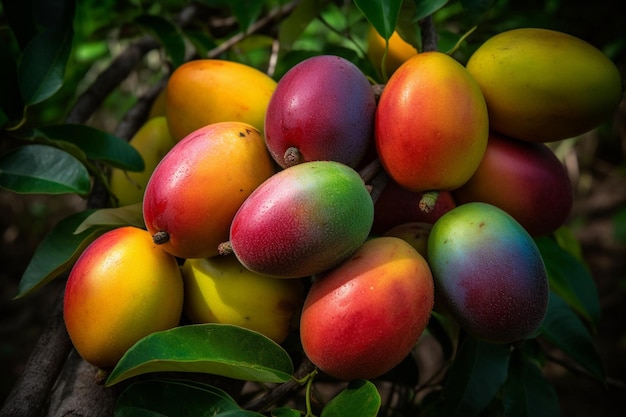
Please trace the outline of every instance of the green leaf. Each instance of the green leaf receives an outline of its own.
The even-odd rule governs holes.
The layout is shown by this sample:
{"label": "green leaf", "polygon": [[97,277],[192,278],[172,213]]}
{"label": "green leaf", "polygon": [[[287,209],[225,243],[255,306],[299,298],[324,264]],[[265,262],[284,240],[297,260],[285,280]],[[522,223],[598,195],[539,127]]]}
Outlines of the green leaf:
{"label": "green leaf", "polygon": [[273,409],[271,412],[271,416],[274,417],[302,417],[302,413],[298,410],[285,407],[280,407]]}
{"label": "green leaf", "polygon": [[18,69],[19,83],[22,98],[27,105],[33,105],[41,102],[50,97],[60,89],[63,84],[64,75],[72,44],[73,30],[71,20],[68,24],[48,27],[36,35],[27,46],[24,52]]}
{"label": "green leaf", "polygon": [[133,382],[121,393],[117,400],[114,412],[114,417],[130,417],[159,415],[164,416],[181,416],[206,417],[218,415],[226,411],[241,409],[233,398],[223,390],[213,386],[194,381],[164,379],[147,381]]}
{"label": "green leaf", "polygon": [[249,29],[250,25],[257,19],[266,0],[230,0],[228,4],[233,14],[237,20],[242,31],[245,32]]}
{"label": "green leaf", "polygon": [[35,131],[35,136],[39,133],[44,135],[48,139],[58,143],[70,143],[83,151],[88,159],[101,161],[121,169],[139,172],[144,170],[145,166],[142,156],[137,150],[126,141],[114,135],[96,128],[85,125],[73,124],[64,124],[60,125],[53,125],[42,127]]}
{"label": "green leaf", "polygon": [[512,356],[508,376],[503,388],[503,396],[504,414],[508,417],[557,417],[561,414],[558,399],[553,386],[547,381],[538,365],[519,351],[516,351]]}
{"label": "green leaf", "polygon": [[101,227],[112,228],[124,226],[134,226],[140,228],[145,228],[145,224],[143,218],[142,203],[131,204],[131,205],[113,208],[108,208],[98,209],[94,211],[78,225],[74,233],[79,234],[95,227]]}
{"label": "green leaf", "polygon": [[288,354],[281,346],[259,333],[233,325],[209,323],[183,326],[152,334],[140,340],[126,352],[108,377],[105,385],[109,386],[137,375],[154,372],[171,371],[208,373],[242,380],[268,382],[287,382],[293,372],[293,364]]}
{"label": "green leaf", "polygon": [[415,7],[415,15],[412,21],[416,22],[424,18],[433,14],[447,4],[450,0],[413,0]]}
{"label": "green leaf", "polygon": [[289,51],[294,42],[299,38],[307,27],[319,14],[321,9],[329,0],[302,0],[294,9],[280,24],[278,32],[278,38],[280,45],[283,50]]}
{"label": "green leaf", "polygon": [[64,151],[47,145],[31,144],[15,149],[0,157],[0,187],[18,193],[66,194],[71,193],[82,195],[87,195],[91,187],[89,175],[85,167],[76,158]]}
{"label": "green leaf", "polygon": [[170,59],[174,68],[178,67],[185,62],[185,45],[184,40],[177,26],[166,18],[158,15],[146,14],[142,14],[135,18],[134,22],[160,41],[167,55]]}
{"label": "green leaf", "polygon": [[599,354],[594,345],[591,335],[579,317],[572,309],[565,300],[558,295],[555,291],[551,291],[547,314],[541,326],[541,333],[546,339],[559,348],[585,369],[588,371],[591,376],[601,381],[605,381],[605,373],[603,364]]}
{"label": "green leaf", "polygon": [[402,0],[354,0],[354,2],[367,19],[382,37],[386,39],[389,39],[395,30],[398,20]]}
{"label": "green leaf", "polygon": [[87,210],[70,215],[57,223],[53,229],[44,238],[36,249],[19,283],[18,292],[15,298],[21,298],[35,291],[54,279],[70,268],[83,251],[92,241],[105,232],[107,228],[97,228],[87,229],[78,234],[74,234],[75,229],[95,210]]}
{"label": "green leaf", "polygon": [[350,417],[354,416],[365,417],[376,417],[381,405],[381,398],[375,385],[369,381],[365,380],[357,380],[349,383],[347,387],[331,400],[322,410],[321,417]]}
{"label": "green leaf", "polygon": [[585,265],[577,258],[559,246],[553,238],[543,237],[535,240],[544,260],[551,288],[558,294],[579,314],[586,319],[593,328],[597,327],[600,320],[601,312],[596,284]]}
{"label": "green leaf", "polygon": [[483,341],[470,336],[466,335],[449,370],[443,392],[445,402],[439,416],[462,416],[469,417],[479,415],[489,404],[493,399],[506,379],[510,355],[510,346],[506,344],[495,344]]}
{"label": "green leaf", "polygon": [[622,208],[618,210],[613,217],[614,228],[614,232],[613,234],[616,240],[623,244],[626,244],[626,207],[622,207]]}

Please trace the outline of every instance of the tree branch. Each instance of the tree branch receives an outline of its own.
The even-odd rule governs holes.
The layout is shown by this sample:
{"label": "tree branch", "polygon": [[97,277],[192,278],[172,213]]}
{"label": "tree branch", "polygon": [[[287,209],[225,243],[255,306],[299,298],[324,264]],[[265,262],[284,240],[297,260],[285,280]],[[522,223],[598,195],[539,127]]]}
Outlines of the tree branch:
{"label": "tree branch", "polygon": [[418,22],[419,26],[421,30],[422,46],[422,52],[434,51],[438,51],[438,35],[433,21],[432,14],[423,19]]}

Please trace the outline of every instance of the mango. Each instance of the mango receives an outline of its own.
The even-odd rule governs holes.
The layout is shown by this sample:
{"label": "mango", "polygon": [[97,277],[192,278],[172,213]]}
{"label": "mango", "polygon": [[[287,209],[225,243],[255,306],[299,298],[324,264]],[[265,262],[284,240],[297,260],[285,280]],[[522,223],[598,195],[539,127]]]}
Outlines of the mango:
{"label": "mango", "polygon": [[504,211],[490,204],[479,202],[473,202],[460,205],[443,215],[432,227],[428,241],[428,261],[433,275],[436,291],[443,304],[466,332],[480,339],[495,343],[514,343],[533,336],[540,326],[547,310],[549,291],[546,269],[540,253],[533,239],[519,223]]}
{"label": "mango", "polygon": [[401,224],[413,222],[420,222],[432,224],[442,215],[453,208],[457,205],[451,191],[440,191],[432,210],[425,212],[420,207],[420,202],[424,195],[424,192],[414,192],[402,187],[393,181],[389,181],[383,189],[375,203],[374,221],[372,227],[372,233],[379,234],[383,234],[392,228]]}
{"label": "mango", "polygon": [[183,304],[183,281],[176,259],[153,243],[150,234],[143,229],[130,226],[125,226],[106,232],[95,240],[84,250],[71,269],[64,294],[63,309],[64,321],[72,343],[83,359],[95,366],[104,369],[112,368],[130,347],[140,339],[154,332],[169,329],[179,325]]}
{"label": "mango", "polygon": [[475,51],[466,64],[467,69],[480,86],[488,106],[491,129],[508,136],[527,141],[550,142],[580,135],[594,128],[611,117],[621,100],[623,89],[620,73],[616,65],[600,50],[583,40],[565,33],[548,29],[530,28],[521,28],[502,32],[488,39]]}
{"label": "mango", "polygon": [[395,237],[379,237],[368,240],[349,258],[337,267],[325,273],[317,275],[305,299],[300,322],[300,330],[302,346],[307,356],[322,372],[341,380],[370,379],[379,377],[399,364],[411,351],[418,341],[428,323],[434,303],[434,287],[432,275],[426,260],[411,246],[403,240]]}
{"label": "mango", "polygon": [[260,132],[252,126],[241,122],[221,122],[206,126],[193,132],[175,145],[155,169],[146,187],[143,203],[143,216],[147,228],[162,249],[180,258],[199,258],[218,255],[218,244],[228,239],[230,224],[241,204],[261,183],[274,174],[275,169]]}
{"label": "mango", "polygon": [[[388,47],[385,40],[377,31],[374,27],[369,25],[367,35],[367,57],[372,64],[381,75],[383,74],[382,68],[385,69],[384,75],[389,76],[401,65],[407,60],[418,53],[417,49],[412,45],[404,40],[397,31],[394,31],[388,41]],[[386,46],[388,48],[383,64],[383,58]]]}
{"label": "mango", "polygon": [[567,221],[573,205],[573,190],[567,170],[551,149],[543,143],[523,141],[510,138],[492,132],[482,161],[474,174],[463,186],[453,191],[454,197],[458,204],[479,201],[494,205],[505,211],[518,221],[532,236],[543,236],[554,232]]}
{"label": "mango", "polygon": [[449,55],[437,51],[417,54],[403,63],[390,78],[380,97],[375,118],[375,138],[377,151],[384,168],[392,179],[400,185],[414,192],[436,191],[448,191],[459,187],[471,177],[481,160],[487,144],[489,126],[486,104],[479,86],[464,67]]}
{"label": "mango", "polygon": [[427,258],[428,237],[432,228],[432,223],[420,222],[405,222],[397,225],[391,228],[384,233],[383,236],[387,236],[396,237],[404,240],[408,243],[421,255],[425,258]]}
{"label": "mango", "polygon": [[142,201],[146,186],[152,173],[160,161],[175,144],[170,134],[167,126],[167,122],[164,116],[155,116],[145,122],[130,140],[129,144],[135,148],[140,154],[144,161],[144,170],[140,172],[130,172],[122,170],[118,168],[112,168],[110,176],[110,188],[113,193],[118,199],[118,205],[123,206],[138,203]]}
{"label": "mango", "polygon": [[185,63],[173,71],[167,84],[166,99],[166,116],[172,137],[177,141],[194,131],[212,123],[228,121],[236,121],[250,124],[262,133],[264,129],[264,122],[267,106],[276,86],[276,82],[266,74],[251,66],[231,61],[215,59],[197,59]]}
{"label": "mango", "polygon": [[298,318],[304,298],[304,284],[302,280],[284,280],[255,273],[243,267],[236,257],[232,256],[192,259],[185,260],[182,267],[185,295],[183,310],[186,317],[194,323],[222,323],[235,325],[259,332],[281,344],[294,328],[294,321]]}
{"label": "mango", "polygon": [[231,224],[229,245],[231,250],[246,268],[261,274],[284,278],[299,278],[322,272],[336,265],[352,254],[367,239],[373,220],[373,201],[361,177],[351,168],[336,161],[312,161],[298,164],[280,171],[261,184],[245,201],[237,212]]}
{"label": "mango", "polygon": [[274,160],[283,168],[306,161],[329,160],[340,162],[355,168],[363,158],[372,140],[373,121],[376,104],[375,94],[365,75],[351,62],[338,56],[326,55],[318,55],[304,60],[293,67],[280,79],[268,106],[265,121],[265,135],[267,146]]}

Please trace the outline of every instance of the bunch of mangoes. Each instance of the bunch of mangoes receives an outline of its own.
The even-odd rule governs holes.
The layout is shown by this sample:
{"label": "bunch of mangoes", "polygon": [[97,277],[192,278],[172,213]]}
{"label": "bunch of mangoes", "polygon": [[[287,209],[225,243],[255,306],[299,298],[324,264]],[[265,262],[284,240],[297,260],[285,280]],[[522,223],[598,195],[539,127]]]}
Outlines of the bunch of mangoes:
{"label": "bunch of mangoes", "polygon": [[323,372],[342,380],[379,377],[399,364],[411,352],[425,330],[434,308],[456,321],[462,331],[492,343],[512,343],[534,336],[546,313],[549,291],[546,269],[534,238],[551,234],[567,221],[574,197],[567,170],[546,143],[582,134],[611,117],[622,97],[620,73],[610,59],[588,43],[566,34],[542,29],[516,29],[496,35],[479,47],[464,66],[450,55],[437,51],[410,53],[396,67],[379,95],[359,68],[342,57],[325,55],[304,59],[277,81],[253,68],[232,62],[206,59],[192,60],[174,71],[160,102],[165,104],[137,135],[145,138],[134,143],[154,153],[148,137],[169,147],[161,158],[146,158],[148,174],[137,178],[113,172],[111,187],[124,203],[141,202],[145,228],[128,227],[112,230],[91,244],[76,263],[69,278],[65,302],[66,326],[80,355],[98,367],[110,367],[142,335],[189,321],[229,323],[253,329],[282,344],[289,335],[298,335],[304,353]]}

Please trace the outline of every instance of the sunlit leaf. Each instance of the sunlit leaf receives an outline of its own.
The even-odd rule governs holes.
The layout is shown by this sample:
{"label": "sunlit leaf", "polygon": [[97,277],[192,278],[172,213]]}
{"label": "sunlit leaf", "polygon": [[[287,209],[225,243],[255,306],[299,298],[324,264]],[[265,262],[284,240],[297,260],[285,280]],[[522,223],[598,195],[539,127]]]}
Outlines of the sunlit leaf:
{"label": "sunlit leaf", "polygon": [[557,294],[551,290],[548,309],[546,316],[541,326],[541,334],[549,341],[568,355],[580,365],[588,371],[590,375],[603,382],[605,378],[605,372],[603,364],[598,352],[593,343],[591,335],[579,317],[565,301]]}
{"label": "sunlit leaf", "polygon": [[91,186],[89,174],[83,164],[71,155],[64,151],[47,145],[30,144],[15,149],[0,157],[0,187],[18,193],[60,194],[75,193],[81,195],[85,195],[89,193]]}
{"label": "sunlit leaf", "polygon": [[535,240],[542,255],[546,268],[551,288],[558,294],[579,314],[583,317],[595,328],[600,320],[601,312],[596,284],[585,265],[577,258],[559,246],[556,241],[548,237],[543,237]]}
{"label": "sunlit leaf", "polygon": [[354,2],[367,19],[382,37],[386,39],[389,39],[395,30],[397,23],[402,0],[354,0]]}
{"label": "sunlit leaf", "polygon": [[269,382],[287,382],[293,372],[293,364],[288,354],[281,346],[259,333],[233,325],[211,323],[181,326],[170,330],[155,333],[142,339],[126,352],[108,377],[106,385],[110,386],[131,377],[147,373],[164,371],[193,372],[213,374],[243,380]]}
{"label": "sunlit leaf", "polygon": [[185,45],[184,40],[177,26],[165,17],[151,14],[143,14],[135,18],[135,22],[158,39],[171,61],[174,68],[180,66],[185,60]]}
{"label": "sunlit leaf", "polygon": [[48,27],[36,35],[27,46],[23,54],[18,70],[20,91],[24,102],[30,106],[41,102],[50,97],[60,89],[63,84],[64,75],[72,44],[73,32],[71,21],[67,24]]}
{"label": "sunlit leaf", "polygon": [[98,209],[94,211],[78,225],[74,233],[79,234],[89,229],[96,227],[103,227],[112,228],[124,226],[134,226],[140,228],[145,228],[145,224],[143,218],[142,203],[131,204],[131,205],[112,208],[108,208]]}
{"label": "sunlit leaf", "polygon": [[381,405],[381,397],[376,387],[372,382],[365,380],[357,380],[349,383],[349,385],[329,402],[322,411],[321,417],[349,417],[353,416],[366,417],[376,417]]}
{"label": "sunlit leaf", "polygon": [[35,137],[39,133],[43,135],[50,140],[60,143],[63,142],[69,143],[77,147],[84,152],[88,159],[101,161],[110,164],[111,166],[130,171],[143,171],[145,165],[142,157],[138,151],[125,140],[102,130],[87,125],[71,124],[64,124],[60,125],[51,125],[39,128],[35,133]]}
{"label": "sunlit leaf", "polygon": [[114,417],[133,417],[147,415],[210,417],[226,411],[241,410],[235,400],[223,390],[213,386],[194,381],[166,379],[134,382],[127,387],[120,395],[117,400],[114,412]]}
{"label": "sunlit leaf", "polygon": [[555,417],[560,415],[558,398],[553,386],[547,381],[542,372],[535,362],[521,353],[516,351],[512,356],[508,376],[503,388],[503,398],[504,414],[508,417]]}
{"label": "sunlit leaf", "polygon": [[106,228],[95,228],[87,229],[78,234],[74,234],[75,230],[94,210],[86,210],[69,216],[57,223],[50,233],[46,235],[36,249],[19,283],[18,292],[15,298],[23,297],[37,290],[69,269],[87,246],[95,239],[106,231]]}
{"label": "sunlit leaf", "polygon": [[454,361],[449,370],[443,393],[445,401],[438,416],[464,416],[469,417],[479,415],[489,404],[493,399],[506,379],[510,355],[510,347],[506,344],[495,344],[483,341],[467,335],[461,344]]}

